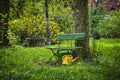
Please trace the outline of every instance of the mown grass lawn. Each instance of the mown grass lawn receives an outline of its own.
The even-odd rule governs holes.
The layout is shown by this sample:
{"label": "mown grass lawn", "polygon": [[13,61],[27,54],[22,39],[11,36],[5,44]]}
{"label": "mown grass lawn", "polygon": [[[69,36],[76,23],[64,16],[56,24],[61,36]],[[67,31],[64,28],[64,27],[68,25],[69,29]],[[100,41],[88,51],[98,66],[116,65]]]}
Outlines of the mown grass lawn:
{"label": "mown grass lawn", "polygon": [[95,57],[94,57],[89,61],[86,62],[81,59],[80,59],[76,62],[69,65],[50,66],[43,63],[46,61],[48,61],[52,54],[49,50],[44,47],[24,47],[16,45],[15,46],[7,47],[1,47],[0,50],[0,80],[119,80],[120,78],[119,76],[120,72],[120,50],[120,39],[102,39],[96,41],[96,50]]}

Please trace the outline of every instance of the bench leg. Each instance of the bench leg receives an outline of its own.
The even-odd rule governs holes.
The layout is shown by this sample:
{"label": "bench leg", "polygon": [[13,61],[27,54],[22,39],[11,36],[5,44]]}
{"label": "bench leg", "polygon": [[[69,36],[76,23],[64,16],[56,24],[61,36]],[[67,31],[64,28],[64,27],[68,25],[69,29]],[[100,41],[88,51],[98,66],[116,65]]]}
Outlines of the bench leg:
{"label": "bench leg", "polygon": [[54,53],[53,49],[50,49],[53,55],[50,57],[49,61],[51,61],[51,60],[54,56],[58,57],[58,55],[57,55],[59,51],[55,52]]}

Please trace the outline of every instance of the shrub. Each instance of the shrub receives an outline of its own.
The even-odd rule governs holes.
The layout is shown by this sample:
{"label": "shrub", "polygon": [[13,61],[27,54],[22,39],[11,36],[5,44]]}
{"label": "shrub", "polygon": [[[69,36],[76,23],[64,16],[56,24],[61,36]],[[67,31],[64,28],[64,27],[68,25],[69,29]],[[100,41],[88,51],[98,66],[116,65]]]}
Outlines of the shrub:
{"label": "shrub", "polygon": [[57,22],[60,26],[60,30],[66,32],[67,33],[75,31],[70,29],[73,27],[73,17],[72,13],[73,13],[71,8],[64,8],[60,11],[62,12],[56,13],[56,15],[54,15],[55,22]]}
{"label": "shrub", "polygon": [[[59,24],[60,27],[60,31],[64,31],[64,32],[68,33],[72,30],[70,29],[74,26],[73,22],[74,24],[73,17],[72,2],[73,1],[63,1],[59,0],[61,1],[55,0],[56,1],[52,0],[54,1],[50,1],[49,6],[49,14],[53,19],[54,17],[54,21]],[[66,5],[69,4],[68,6]]]}
{"label": "shrub", "polygon": [[[10,25],[8,33],[10,42],[13,43],[13,42],[20,43],[24,42],[25,38],[28,37],[32,37],[45,38],[46,34],[46,30],[45,21],[43,17],[39,16],[24,16],[26,17],[22,17],[19,19],[15,19],[17,20],[10,21],[9,25],[10,23]],[[56,38],[55,40],[55,36],[59,33],[60,33],[60,30],[59,25],[52,20],[50,22],[51,39],[53,39],[50,41],[55,42]]]}
{"label": "shrub", "polygon": [[89,9],[90,19],[91,33],[93,34],[95,32],[99,33],[98,32],[96,29],[96,28],[98,25],[100,21],[101,23],[101,19],[102,21],[106,13],[105,9],[101,6],[97,7],[89,7],[90,11]]}
{"label": "shrub", "polygon": [[117,11],[113,12],[110,16],[110,18],[109,16],[106,20],[105,18],[101,23],[98,24],[100,25],[96,28],[100,33],[103,37],[116,38],[120,38],[120,27],[119,29],[120,22],[120,18],[119,14],[120,16],[120,11]]}

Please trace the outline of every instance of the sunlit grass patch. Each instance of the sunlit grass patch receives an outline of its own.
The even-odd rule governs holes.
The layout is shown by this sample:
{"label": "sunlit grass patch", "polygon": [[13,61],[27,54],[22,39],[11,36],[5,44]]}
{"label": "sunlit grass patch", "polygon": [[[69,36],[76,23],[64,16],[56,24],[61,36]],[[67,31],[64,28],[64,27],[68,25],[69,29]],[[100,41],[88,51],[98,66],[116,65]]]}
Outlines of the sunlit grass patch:
{"label": "sunlit grass patch", "polygon": [[69,65],[65,65],[53,66],[45,65],[44,62],[49,60],[52,55],[51,51],[50,50],[45,48],[46,47],[24,47],[16,45],[14,46],[8,47],[4,47],[0,48],[0,79],[3,80],[99,80],[109,80],[116,79],[116,80],[120,77],[116,76],[120,73],[119,72],[120,52],[120,40],[118,39],[99,39],[101,40],[96,40],[96,52],[97,56],[93,57],[94,58],[90,61],[86,62],[82,60],[82,58],[75,62]]}

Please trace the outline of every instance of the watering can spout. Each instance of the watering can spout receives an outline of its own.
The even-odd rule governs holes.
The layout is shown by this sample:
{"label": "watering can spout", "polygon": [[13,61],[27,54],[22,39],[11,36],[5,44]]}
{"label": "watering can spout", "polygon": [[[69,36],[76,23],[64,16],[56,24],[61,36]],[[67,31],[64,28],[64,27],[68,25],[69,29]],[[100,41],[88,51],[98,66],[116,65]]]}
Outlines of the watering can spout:
{"label": "watering can spout", "polygon": [[72,62],[73,62],[79,58],[80,57],[77,57],[73,59]]}

